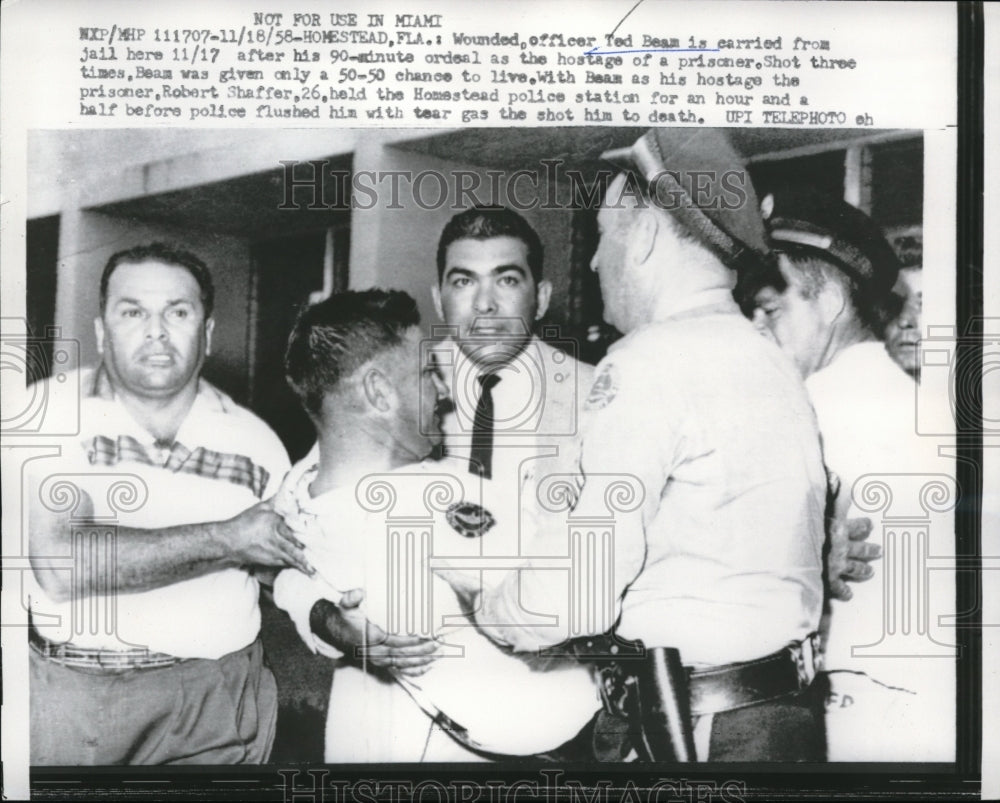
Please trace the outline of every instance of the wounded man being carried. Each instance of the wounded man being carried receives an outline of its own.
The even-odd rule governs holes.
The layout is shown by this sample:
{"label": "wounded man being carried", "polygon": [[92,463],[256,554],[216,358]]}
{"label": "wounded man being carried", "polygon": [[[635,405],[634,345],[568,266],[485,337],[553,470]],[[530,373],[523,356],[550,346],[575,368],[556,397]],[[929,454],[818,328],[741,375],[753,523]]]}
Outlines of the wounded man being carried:
{"label": "wounded man being carried", "polygon": [[[275,602],[291,616],[302,639],[314,650],[338,659],[327,716],[325,758],[329,762],[475,761],[503,756],[532,756],[552,751],[576,736],[601,706],[590,671],[573,659],[514,653],[486,638],[437,568],[464,575],[459,585],[486,588],[520,560],[521,516],[518,483],[497,483],[469,472],[467,462],[423,460],[441,439],[439,402],[446,392],[436,368],[424,359],[416,305],[407,294],[374,290],[337,295],[304,311],[291,336],[286,361],[287,377],[317,428],[317,448],[290,471],[274,504],[302,541],[315,574],[283,570],[274,583]],[[351,611],[391,635],[406,634],[438,640],[438,656],[419,677],[374,664],[368,644],[351,650],[351,638],[331,643],[329,626],[316,623],[317,610],[331,610],[339,617],[351,606],[340,598],[356,589],[364,590],[364,605]]]}
{"label": "wounded man being carried", "polygon": [[274,588],[277,603],[288,610],[307,644],[334,657],[340,653],[310,631],[309,612],[317,599],[338,600],[344,591],[359,588],[365,591],[364,616],[387,632],[431,636],[438,640],[440,658],[419,678],[384,671],[347,656],[335,670],[327,721],[325,759],[331,762],[415,761],[476,761],[478,754],[531,755],[551,751],[573,738],[586,725],[601,704],[589,670],[574,659],[516,653],[489,640],[471,621],[448,582],[433,570],[435,565],[465,565],[470,582],[489,584],[491,576],[503,577],[504,555],[516,556],[518,511],[516,498],[501,507],[480,505],[480,499],[496,500],[491,481],[466,473],[459,461],[425,461],[390,473],[365,476],[359,482],[312,497],[308,489],[317,472],[315,462],[307,459],[295,466],[277,505],[294,522],[317,574],[309,577],[298,571],[281,572]]}

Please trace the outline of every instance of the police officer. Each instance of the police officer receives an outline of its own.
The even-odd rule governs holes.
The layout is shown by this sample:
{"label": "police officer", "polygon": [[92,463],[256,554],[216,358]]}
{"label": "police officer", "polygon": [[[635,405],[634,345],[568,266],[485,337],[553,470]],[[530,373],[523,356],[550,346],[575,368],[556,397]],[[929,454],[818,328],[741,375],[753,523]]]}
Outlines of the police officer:
{"label": "police officer", "polygon": [[[763,207],[774,248],[780,252],[780,272],[755,293],[755,322],[770,332],[802,372],[822,433],[825,462],[849,492],[865,475],[879,474],[901,502],[908,478],[924,473],[938,475],[951,469],[937,454],[937,444],[916,433],[914,381],[898,367],[877,335],[900,267],[895,255],[872,219],[843,201],[810,193],[785,191],[764,199]],[[826,680],[830,687],[826,720],[830,761],[950,761],[954,753],[954,667],[947,648],[936,645],[930,635],[902,656],[890,648],[880,651],[865,648],[884,640],[884,627],[899,615],[911,616],[914,633],[933,634],[929,628],[940,615],[953,612],[952,578],[944,571],[921,575],[917,565],[896,561],[871,566],[872,581],[856,586],[852,601],[830,600],[825,649]],[[886,607],[886,601],[896,599],[894,588],[925,588],[922,609],[901,611]],[[954,555],[953,531],[935,526],[928,549],[932,555]],[[842,505],[857,513],[849,493],[843,495]],[[871,549],[881,547],[882,535],[874,535]],[[901,565],[903,576],[893,573]]]}
{"label": "police officer", "polygon": [[[753,188],[738,157],[721,133],[654,128],[623,153],[608,155],[628,168],[610,186],[598,217],[600,242],[591,266],[599,274],[606,320],[625,334],[599,365],[583,416],[579,497],[570,520],[605,521],[609,559],[599,563],[597,582],[565,586],[563,574],[529,563],[483,594],[477,620],[491,635],[522,651],[546,647],[570,636],[601,633],[616,623],[616,639],[640,643],[647,656],[678,656],[691,683],[686,690],[666,690],[661,671],[641,693],[656,689],[661,699],[641,710],[628,736],[633,748],[653,759],[665,758],[650,733],[677,725],[658,721],[671,696],[680,708],[683,752],[708,760],[822,760],[822,714],[808,688],[813,674],[811,650],[823,600],[822,557],[826,484],[816,423],[799,376],[774,344],[756,336],[731,297],[736,273],[769,257]],[[566,542],[566,518],[539,531],[539,541]],[[556,613],[557,624],[540,628],[526,611]],[[628,492],[608,495],[608,474],[623,478]],[[602,610],[606,614],[582,622],[573,610]]]}

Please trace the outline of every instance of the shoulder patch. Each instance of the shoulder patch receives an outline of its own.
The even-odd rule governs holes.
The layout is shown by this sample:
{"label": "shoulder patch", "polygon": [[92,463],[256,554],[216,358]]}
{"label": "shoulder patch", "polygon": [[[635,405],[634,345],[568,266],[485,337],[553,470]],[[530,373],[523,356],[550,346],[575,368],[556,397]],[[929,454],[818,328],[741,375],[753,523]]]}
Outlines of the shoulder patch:
{"label": "shoulder patch", "polygon": [[468,538],[480,537],[492,528],[496,522],[495,518],[491,512],[479,505],[471,502],[462,501],[450,505],[446,512],[446,518],[451,527],[462,535]]}
{"label": "shoulder patch", "polygon": [[599,410],[609,405],[614,399],[618,391],[618,377],[613,363],[604,367],[596,377],[589,392],[584,408],[586,410]]}

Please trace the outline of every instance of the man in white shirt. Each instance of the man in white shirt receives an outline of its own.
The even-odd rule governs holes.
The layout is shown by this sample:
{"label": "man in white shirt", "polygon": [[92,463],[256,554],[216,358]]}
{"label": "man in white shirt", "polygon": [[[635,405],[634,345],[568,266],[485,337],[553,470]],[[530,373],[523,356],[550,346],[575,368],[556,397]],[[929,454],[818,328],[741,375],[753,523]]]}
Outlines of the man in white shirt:
{"label": "man in white shirt", "polygon": [[[781,250],[780,272],[747,284],[756,301],[755,323],[771,333],[801,371],[818,418],[826,465],[842,480],[841,513],[850,505],[851,516],[860,514],[850,492],[866,474],[897,475],[900,495],[912,475],[950,473],[949,464],[936,454],[936,444],[915,432],[915,382],[895,363],[878,335],[891,289],[897,279],[898,261],[876,225],[863,213],[840,200],[787,190],[765,200],[763,206],[774,248]],[[927,640],[928,654],[880,655],[864,648],[883,639],[883,628],[895,620],[893,582],[909,583],[925,589],[924,609],[902,614],[915,617],[907,626],[923,633],[938,616],[954,612],[953,579],[945,571],[899,578],[884,577],[885,565],[873,563],[871,581],[855,586],[853,600],[829,600],[824,663],[830,687],[826,719],[830,761],[948,761],[954,759],[955,723],[955,666],[948,649]],[[954,555],[954,532],[936,527],[928,548],[932,556]],[[872,544],[882,547],[877,530]],[[890,493],[896,485],[888,478]]]}
{"label": "man in white shirt", "polygon": [[[30,666],[31,763],[65,765],[251,763],[266,762],[273,742],[277,703],[274,678],[262,660],[256,567],[308,566],[299,543],[269,503],[289,465],[278,438],[263,422],[199,377],[211,344],[213,287],[208,268],[193,254],[158,243],[114,254],[106,264],[101,281],[101,310],[95,324],[101,366],[80,371],[79,382],[47,383],[51,404],[80,404],[80,433],[62,440],[60,456],[31,464],[29,525],[34,587],[31,593]],[[65,398],[79,387],[83,398]],[[66,556],[73,558],[73,571],[66,571]]]}
{"label": "man in white shirt", "polygon": [[[813,672],[810,635],[818,625],[822,599],[821,573],[826,487],[815,420],[801,382],[775,345],[755,337],[731,298],[734,270],[768,257],[753,190],[731,145],[717,132],[653,129],[624,154],[615,154],[631,168],[612,182],[598,218],[601,240],[591,266],[599,273],[607,321],[626,334],[599,365],[583,419],[578,500],[569,518],[604,539],[606,551],[578,586],[567,586],[569,572],[549,570],[530,561],[481,594],[477,621],[487,633],[517,650],[534,651],[576,634],[599,634],[614,626],[619,638],[640,640],[652,657],[678,650],[691,686],[667,692],[653,704],[643,696],[662,683],[639,689],[640,727],[629,734],[632,746],[654,759],[669,758],[649,743],[658,728],[694,728],[683,753],[705,760],[819,760],[823,754],[822,720],[808,689]],[[553,554],[567,538],[565,520],[542,529],[531,555]],[[661,706],[679,700],[679,721],[663,724]],[[540,627],[525,612],[556,614],[558,626]],[[631,493],[608,494],[608,475],[621,478]],[[606,614],[584,622],[575,613],[597,608]],[[626,682],[621,691],[627,700],[637,687]]]}
{"label": "man in white shirt", "polygon": [[291,336],[286,361],[288,378],[317,428],[318,448],[292,470],[276,503],[306,543],[315,577],[296,571],[281,572],[275,583],[275,600],[292,618],[306,644],[315,651],[340,659],[325,637],[323,599],[335,602],[348,590],[362,588],[366,598],[358,613],[388,633],[419,632],[439,640],[439,657],[419,678],[377,668],[364,659],[340,661],[335,671],[327,719],[325,757],[328,762],[475,761],[499,755],[529,755],[552,749],[571,739],[595,713],[599,702],[589,671],[572,660],[520,658],[498,647],[472,626],[449,584],[434,575],[432,561],[443,556],[472,563],[463,572],[471,582],[488,582],[491,572],[483,556],[517,546],[519,511],[516,493],[468,470],[464,461],[423,461],[442,437],[435,403],[446,394],[435,365],[422,345],[416,304],[406,293],[371,290],[336,295],[304,311]]}
{"label": "man in white shirt", "polygon": [[433,350],[450,393],[454,412],[444,418],[445,453],[469,463],[470,470],[522,488],[527,502],[537,480],[573,462],[580,409],[592,381],[593,367],[575,360],[576,345],[566,340],[546,343],[532,333],[548,309],[552,287],[543,277],[543,247],[538,234],[518,212],[500,207],[476,207],[455,215],[442,231],[437,250],[438,283],[432,288],[435,306],[451,337]]}

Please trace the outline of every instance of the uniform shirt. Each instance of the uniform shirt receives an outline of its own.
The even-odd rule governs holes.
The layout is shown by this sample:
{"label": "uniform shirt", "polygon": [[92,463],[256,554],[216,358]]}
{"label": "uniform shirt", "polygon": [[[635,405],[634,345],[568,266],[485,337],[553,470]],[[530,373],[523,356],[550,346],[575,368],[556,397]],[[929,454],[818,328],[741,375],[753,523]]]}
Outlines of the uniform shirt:
{"label": "uniform shirt", "polygon": [[[294,467],[276,503],[307,546],[307,555],[318,572],[312,578],[289,568],[277,575],[274,592],[276,604],[288,612],[307,645],[317,652],[339,655],[310,631],[309,612],[319,598],[337,601],[342,591],[364,588],[363,611],[368,619],[390,633],[411,633],[440,639],[443,655],[420,677],[395,681],[383,673],[345,664],[337,667],[327,714],[326,761],[365,761],[471,760],[472,754],[457,748],[431,719],[439,710],[463,727],[483,750],[520,756],[554,748],[575,736],[600,705],[589,671],[575,661],[515,656],[491,642],[469,622],[449,584],[432,571],[433,560],[465,561],[460,571],[476,582],[488,584],[497,571],[489,568],[492,555],[517,555],[517,504],[509,494],[506,504],[499,502],[498,489],[483,493],[490,482],[471,475],[456,461],[430,461],[362,479],[357,486],[341,487],[313,498],[307,489],[315,474],[314,460],[308,458]],[[498,502],[488,507],[478,504],[486,496]],[[431,753],[425,751],[429,742],[438,742]]]}
{"label": "uniform shirt", "polygon": [[[158,444],[115,397],[103,369],[85,369],[62,386],[81,390],[79,435],[62,439],[60,457],[32,461],[32,486],[50,508],[58,500],[61,477],[84,492],[93,504],[92,517],[112,517],[119,526],[152,529],[229,519],[275,492],[289,466],[282,444],[266,424],[204,380],[200,380],[197,395],[171,446]],[[243,569],[227,568],[147,591],[93,596],[83,600],[55,602],[35,582],[30,596],[34,624],[51,642],[69,641],[80,647],[119,649],[142,647],[184,658],[217,658],[253,643],[259,631],[258,581]],[[52,404],[72,404],[74,400],[61,397],[59,387],[49,380],[46,390]]]}
{"label": "uniform shirt", "polygon": [[[704,292],[667,319],[642,327],[615,344],[599,366],[583,420],[579,500],[567,523],[587,539],[604,529],[614,540],[598,563],[608,569],[601,578],[590,564],[565,571],[534,569],[511,573],[494,593],[486,592],[478,621],[501,640],[523,650],[610,628],[620,613],[617,634],[655,646],[678,647],[685,665],[715,665],[760,658],[816,629],[822,605],[821,563],[826,485],[815,418],[800,379],[775,345],[760,337],[739,312],[726,290]],[[533,555],[566,553],[567,521],[546,524],[531,547]],[[556,612],[560,626],[540,627],[525,624],[527,612]],[[605,616],[572,618],[565,608],[571,593],[568,575],[573,576],[572,604],[582,611],[607,610]]]}
{"label": "uniform shirt", "polygon": [[[859,479],[868,474],[899,475],[898,481],[888,478],[890,492],[899,497],[889,515],[913,511],[915,499],[907,498],[912,475],[952,473],[955,467],[948,459],[937,456],[937,440],[916,434],[916,387],[914,381],[894,363],[881,342],[871,341],[848,346],[825,368],[808,377],[806,384],[818,417],[827,466],[839,476],[844,493],[850,493]],[[948,691],[954,685],[954,665],[949,658],[935,658],[855,656],[852,647],[877,644],[882,638],[886,619],[884,570],[888,554],[872,564],[873,578],[851,586],[854,595],[850,601],[831,600],[825,666],[829,670],[863,671],[883,684],[953,699]],[[924,590],[932,634],[939,616],[954,614],[954,588],[952,572],[937,571],[928,573],[929,592]],[[943,557],[954,556],[953,519],[950,513],[935,518],[929,530],[928,554]],[[882,546],[883,533],[878,515],[860,509],[853,501],[848,517],[872,516],[874,526],[869,541]],[[949,651],[931,648],[932,653],[945,654]],[[915,629],[920,611],[913,611]]]}
{"label": "uniform shirt", "polygon": [[[492,390],[494,406],[494,425],[492,478],[501,482],[516,482],[521,486],[527,500],[538,478],[574,465],[582,406],[593,377],[593,367],[574,358],[570,349],[551,345],[535,337],[508,363],[495,372],[501,378]],[[475,412],[482,390],[479,381],[480,367],[465,356],[455,341],[446,340],[434,346],[434,353],[454,404],[454,411],[441,422],[445,438],[445,454],[467,464],[470,457]]]}

